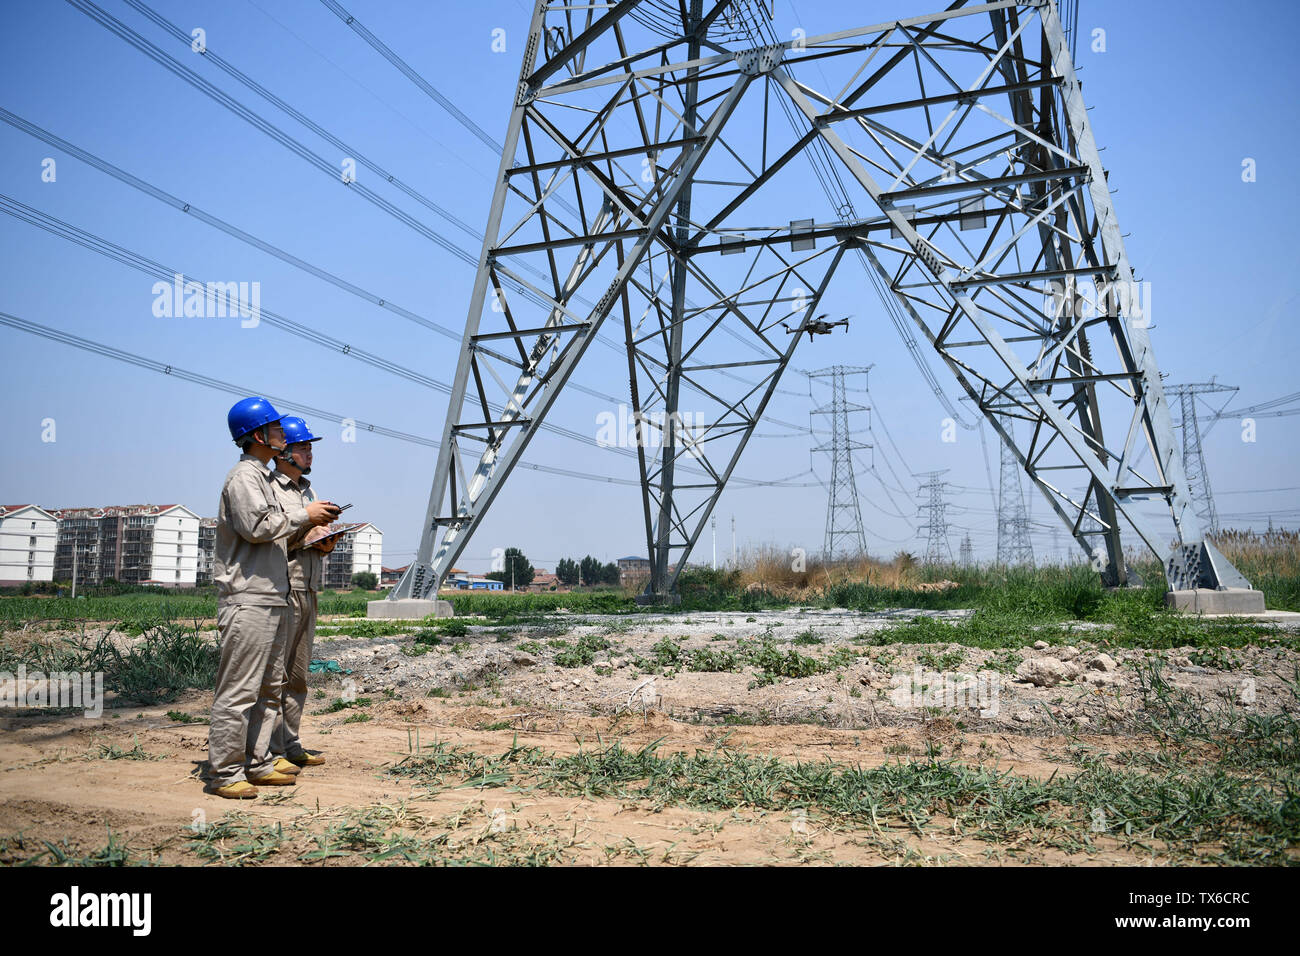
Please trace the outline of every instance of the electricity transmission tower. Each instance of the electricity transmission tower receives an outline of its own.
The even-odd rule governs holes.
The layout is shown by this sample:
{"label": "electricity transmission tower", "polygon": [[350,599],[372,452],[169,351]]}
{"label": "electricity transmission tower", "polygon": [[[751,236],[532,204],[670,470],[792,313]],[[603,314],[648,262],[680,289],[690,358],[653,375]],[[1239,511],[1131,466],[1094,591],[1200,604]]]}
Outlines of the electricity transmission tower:
{"label": "electricity transmission tower", "polygon": [[[819,303],[847,252],[866,261],[889,306],[917,329],[1014,453],[1016,461],[1109,585],[1127,581],[1121,520],[1161,558],[1173,589],[1246,583],[1203,538],[1203,521],[1192,508],[1144,310],[1058,10],[1053,0],[996,0],[927,12],[914,0],[869,5],[894,19],[781,42],[772,35],[763,4],[735,0],[537,0],[533,8],[416,558],[390,597],[428,597],[463,551],[590,348],[610,348],[626,363],[636,439],[637,464],[651,573],[644,601],[672,601],[679,575],[802,339],[807,349]],[[822,207],[809,188],[809,165],[846,199]],[[1148,516],[1136,503],[1155,497],[1167,503],[1172,524]],[[1018,442],[1001,424],[1004,417],[1025,422]]]}
{"label": "electricity transmission tower", "polygon": [[973,543],[968,533],[962,539],[959,549],[959,564],[963,567],[970,568],[973,564]]}
{"label": "electricity transmission tower", "polygon": [[918,492],[924,497],[918,508],[918,532],[926,532],[926,547],[923,563],[927,565],[951,564],[953,560],[948,538],[949,532],[946,516],[946,503],[944,497],[945,483],[938,479],[946,470],[918,473],[914,477],[927,479]]}
{"label": "electricity transmission tower", "polygon": [[[1004,441],[1000,445],[999,496],[997,510],[997,563],[1003,566],[1022,565],[1033,566],[1034,558],[1027,511],[1020,482],[1021,468],[1016,460],[1013,446]],[[1009,435],[1012,431],[1012,423],[1004,418],[1003,426]]]}
{"label": "electricity transmission tower", "polygon": [[829,415],[831,423],[831,440],[813,448],[814,452],[828,452],[832,458],[823,556],[828,563],[838,557],[857,557],[866,553],[865,534],[856,484],[852,455],[856,449],[870,449],[871,445],[854,440],[849,425],[849,412],[867,411],[869,407],[846,401],[845,375],[867,374],[870,367],[847,367],[839,365],[808,374],[810,379],[830,379],[832,394],[830,403],[814,409],[812,415]]}
{"label": "electricity transmission tower", "polygon": [[1166,386],[1166,393],[1179,400],[1181,417],[1182,462],[1194,508],[1207,535],[1213,536],[1219,533],[1219,524],[1209,474],[1202,447],[1202,436],[1197,413],[1197,397],[1206,394],[1224,392],[1236,392],[1238,388],[1210,382],[1204,383]]}

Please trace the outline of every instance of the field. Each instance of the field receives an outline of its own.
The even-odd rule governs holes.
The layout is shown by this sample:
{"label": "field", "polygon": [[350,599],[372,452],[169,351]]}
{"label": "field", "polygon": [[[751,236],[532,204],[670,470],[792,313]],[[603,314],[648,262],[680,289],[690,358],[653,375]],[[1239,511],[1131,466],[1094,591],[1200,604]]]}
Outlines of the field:
{"label": "field", "polygon": [[[303,772],[300,784],[240,805],[203,794],[199,780],[216,657],[211,612],[200,596],[167,602],[150,594],[79,600],[0,598],[3,671],[102,671],[109,701],[100,717],[47,707],[4,711],[0,741],[0,863],[240,865],[487,864],[1291,864],[1300,860],[1300,614],[1257,621],[1189,619],[1163,610],[1159,586],[1108,593],[1085,566],[1024,571],[913,568],[904,560],[869,567],[813,569],[803,580],[755,559],[742,574],[695,572],[683,584],[682,608],[638,609],[624,592],[456,596],[456,619],[408,623],[358,619],[370,594],[334,595],[318,630],[316,658],[334,663],[314,674],[304,737],[329,762]],[[1294,567],[1264,557],[1253,570],[1274,606],[1297,609]]]}

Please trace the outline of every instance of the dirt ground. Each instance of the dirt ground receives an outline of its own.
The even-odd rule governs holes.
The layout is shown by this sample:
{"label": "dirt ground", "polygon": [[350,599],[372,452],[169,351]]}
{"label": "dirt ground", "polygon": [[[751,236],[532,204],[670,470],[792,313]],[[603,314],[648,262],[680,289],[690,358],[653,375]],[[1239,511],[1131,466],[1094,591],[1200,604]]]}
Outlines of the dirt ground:
{"label": "dirt ground", "polygon": [[[1102,631],[1081,627],[1075,644],[987,651],[953,645],[870,645],[870,639],[893,615],[798,610],[646,619],[564,617],[514,629],[471,626],[470,633],[421,647],[409,636],[354,638],[343,633],[318,636],[315,656],[351,673],[315,674],[302,739],[328,761],[302,773],[295,787],[265,788],[257,801],[233,802],[203,793],[198,775],[206,755],[206,723],[211,693],[191,692],[173,703],[142,707],[114,700],[99,718],[61,712],[8,711],[0,723],[0,863],[89,857],[111,846],[128,848],[132,859],[174,864],[316,865],[419,862],[624,864],[980,864],[1097,865],[1169,862],[1165,848],[1085,832],[1071,851],[1034,838],[989,840],[934,815],[922,824],[883,823],[802,810],[710,809],[517,786],[513,782],[446,775],[438,784],[386,772],[435,742],[490,756],[525,747],[561,755],[600,750],[616,741],[629,752],[655,743],[657,753],[717,751],[865,768],[937,758],[1039,781],[1078,771],[1070,752],[1154,752],[1158,744],[1141,731],[1142,671],[1158,655],[1164,679],[1210,708],[1227,706],[1266,713],[1291,706],[1283,692],[1300,654],[1269,645],[1225,652],[1208,661],[1189,647],[1162,653],[1108,648]],[[782,650],[836,663],[820,673],[763,684],[753,666],[734,673],[693,671],[653,663],[665,637],[683,650],[731,651],[766,637]],[[556,659],[585,637],[610,644],[579,666],[557,666]],[[996,692],[977,699],[972,685]]]}

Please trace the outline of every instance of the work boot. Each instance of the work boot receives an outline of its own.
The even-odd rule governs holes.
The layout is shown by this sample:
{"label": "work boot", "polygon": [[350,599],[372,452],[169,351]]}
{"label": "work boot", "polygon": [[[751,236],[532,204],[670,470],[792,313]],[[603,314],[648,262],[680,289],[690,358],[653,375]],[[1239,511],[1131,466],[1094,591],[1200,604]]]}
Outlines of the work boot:
{"label": "work boot", "polygon": [[296,784],[296,779],[294,776],[273,770],[272,772],[262,777],[254,778],[251,782],[257,786],[291,786]]}
{"label": "work boot", "polygon": [[301,769],[298,765],[283,757],[277,757],[274,762],[273,765],[275,771],[283,774],[296,775],[300,773]]}
{"label": "work boot", "polygon": [[286,760],[299,768],[307,766],[317,766],[326,762],[324,757],[319,754],[314,754],[304,751],[298,754],[286,756]]}
{"label": "work boot", "polygon": [[221,787],[205,788],[206,792],[228,799],[255,799],[258,795],[257,788],[244,779]]}

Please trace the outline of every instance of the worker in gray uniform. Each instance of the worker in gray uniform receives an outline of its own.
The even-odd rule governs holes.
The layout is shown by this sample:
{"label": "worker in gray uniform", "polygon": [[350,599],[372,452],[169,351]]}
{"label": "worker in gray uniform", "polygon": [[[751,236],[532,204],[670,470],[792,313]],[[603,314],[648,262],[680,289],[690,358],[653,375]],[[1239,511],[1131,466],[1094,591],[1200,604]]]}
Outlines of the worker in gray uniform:
{"label": "worker in gray uniform", "polygon": [[227,415],[230,435],[244,453],[226,477],[220,498],[212,577],[217,586],[220,656],[209,734],[209,792],[231,799],[256,798],[258,785],[292,785],[296,778],[275,770],[270,744],[284,684],[284,649],[287,638],[289,581],[286,539],[307,526],[328,524],[338,517],[338,508],[330,502],[315,502],[286,511],[274,493],[275,478],[266,465],[286,447],[280,415],[266,398],[250,397],[235,404]]}
{"label": "worker in gray uniform", "polygon": [[[337,537],[314,540],[327,530],[308,526],[299,530],[287,541],[290,588],[288,604],[289,625],[285,656],[286,675],[281,710],[277,718],[271,744],[277,771],[297,774],[302,767],[322,765],[326,759],[318,753],[307,753],[300,740],[301,724],[308,693],[307,681],[314,642],[318,595],[322,585],[324,555],[332,551]],[[312,434],[306,422],[299,417],[286,417],[280,421],[288,447],[275,458],[275,493],[287,513],[316,501],[316,495],[307,476],[312,468],[314,442],[322,439]]]}

